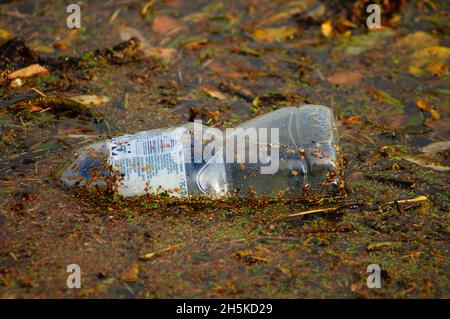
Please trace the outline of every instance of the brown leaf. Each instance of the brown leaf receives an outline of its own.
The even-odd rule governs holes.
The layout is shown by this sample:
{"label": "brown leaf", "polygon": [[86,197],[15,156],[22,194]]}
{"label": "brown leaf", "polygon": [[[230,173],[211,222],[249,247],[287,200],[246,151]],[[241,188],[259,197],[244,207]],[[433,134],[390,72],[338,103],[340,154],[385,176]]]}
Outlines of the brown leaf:
{"label": "brown leaf", "polygon": [[69,30],[65,36],[60,40],[54,43],[53,46],[56,49],[61,51],[65,50],[69,48],[76,37],[79,31],[78,29],[71,29],[73,30]]}
{"label": "brown leaf", "polygon": [[196,40],[189,42],[185,44],[184,45],[185,48],[189,50],[196,50],[208,44],[208,39],[204,38],[202,39]]}
{"label": "brown leaf", "polygon": [[328,77],[327,80],[331,83],[337,85],[356,85],[360,83],[363,75],[360,73],[355,71],[351,71],[347,72],[343,71],[345,72],[340,72],[336,73],[333,75]]}
{"label": "brown leaf", "polygon": [[221,100],[225,100],[226,98],[226,96],[224,94],[217,90],[213,88],[209,87],[203,87],[202,90],[210,96],[217,99]]}
{"label": "brown leaf", "polygon": [[226,91],[228,91],[232,93],[242,97],[247,100],[252,101],[255,97],[254,93],[250,91],[250,90],[235,83],[222,81],[220,83],[220,88]]}
{"label": "brown leaf", "polygon": [[403,114],[399,114],[395,115],[389,116],[389,120],[385,122],[383,121],[386,126],[390,129],[393,130],[397,130],[404,126],[404,123],[407,118],[407,116]]}
{"label": "brown leaf", "polygon": [[448,68],[446,64],[436,61],[432,61],[427,65],[426,69],[433,75],[436,76],[441,76],[445,75],[448,71]]}
{"label": "brown leaf", "polygon": [[353,116],[349,118],[344,120],[342,124],[349,125],[356,123],[360,123],[361,121],[361,116],[356,115],[358,116]]}
{"label": "brown leaf", "polygon": [[176,55],[177,54],[177,50],[172,48],[156,47],[151,47],[143,50],[145,56],[148,57],[154,57],[169,60],[173,59]]}
{"label": "brown leaf", "polygon": [[181,28],[182,26],[178,21],[168,16],[162,15],[157,15],[154,19],[152,25],[152,30],[159,33],[164,34],[164,33],[173,32],[176,30]]}
{"label": "brown leaf", "polygon": [[138,280],[139,270],[139,264],[135,262],[123,273],[122,272],[121,279],[124,281],[131,282],[135,282]]}
{"label": "brown leaf", "polygon": [[7,75],[8,80],[9,79],[22,78],[32,77],[32,76],[48,72],[48,69],[38,64],[33,64],[31,65],[13,72]]}
{"label": "brown leaf", "polygon": [[216,62],[212,62],[208,64],[208,68],[212,71],[220,76],[229,78],[234,79],[238,79],[242,77],[242,73],[232,70],[230,70],[228,66]]}
{"label": "brown leaf", "polygon": [[44,110],[43,109],[42,107],[31,104],[28,107],[28,111],[31,113],[38,111]]}

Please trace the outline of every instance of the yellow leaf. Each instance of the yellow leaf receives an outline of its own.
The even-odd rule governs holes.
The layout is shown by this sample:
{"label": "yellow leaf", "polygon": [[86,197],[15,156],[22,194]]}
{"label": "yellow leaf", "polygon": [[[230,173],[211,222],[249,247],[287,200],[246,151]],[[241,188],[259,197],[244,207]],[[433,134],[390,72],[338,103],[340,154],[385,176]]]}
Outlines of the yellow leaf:
{"label": "yellow leaf", "polygon": [[331,20],[329,20],[321,24],[321,30],[322,34],[326,37],[331,37],[333,30],[332,24]]}
{"label": "yellow leaf", "polygon": [[110,100],[110,98],[105,96],[89,95],[78,95],[80,96],[76,96],[69,98],[72,100],[88,106],[89,105],[100,105],[108,103]]}
{"label": "yellow leaf", "polygon": [[416,50],[429,47],[438,46],[439,42],[438,38],[423,31],[419,31],[405,36],[401,38],[397,41],[396,46],[400,48],[405,48],[409,49]]}
{"label": "yellow leaf", "polygon": [[[442,63],[446,63],[450,56],[450,48],[445,47],[441,46],[435,46],[421,49],[413,53],[410,57],[410,61],[409,71],[414,74],[418,75],[422,74],[424,69],[430,65],[430,63],[434,63],[438,62]],[[433,65],[432,68],[433,71]]]}
{"label": "yellow leaf", "polygon": [[430,112],[433,118],[437,120],[440,119],[440,115],[437,110],[433,108],[424,100],[418,100],[416,103],[416,104],[421,110]]}
{"label": "yellow leaf", "polygon": [[0,29],[0,38],[5,39],[7,39],[10,35],[10,34],[7,30],[3,29]]}
{"label": "yellow leaf", "polygon": [[23,78],[32,77],[32,76],[48,72],[48,69],[38,64],[34,64],[21,69],[20,69],[9,74],[7,76],[8,79]]}
{"label": "yellow leaf", "polygon": [[283,26],[284,27],[272,28],[258,29],[253,32],[253,37],[258,41],[268,42],[270,43],[276,41],[276,42],[280,42],[284,40],[292,38],[297,34],[298,30],[298,29],[293,27]]}
{"label": "yellow leaf", "polygon": [[426,111],[430,110],[430,106],[429,106],[428,102],[427,102],[424,100],[418,100],[416,103],[416,104],[419,108],[420,109]]}
{"label": "yellow leaf", "polygon": [[430,113],[434,119],[439,120],[440,118],[440,114],[434,109],[430,109]]}
{"label": "yellow leaf", "polygon": [[418,67],[414,66],[409,66],[409,72],[414,75],[418,75],[417,76],[422,74],[422,70]]}
{"label": "yellow leaf", "polygon": [[447,72],[447,66],[443,63],[437,61],[433,61],[429,63],[426,68],[429,72],[435,76],[441,76],[446,74]]}
{"label": "yellow leaf", "polygon": [[37,51],[49,54],[54,53],[55,50],[51,47],[47,46],[43,44],[38,44],[33,47],[35,51]]}
{"label": "yellow leaf", "polygon": [[145,18],[147,14],[147,13],[154,4],[156,0],[151,0],[147,2],[142,8],[140,12],[141,16]]}
{"label": "yellow leaf", "polygon": [[379,249],[383,247],[397,247],[401,245],[401,243],[399,242],[375,242],[367,245],[367,250],[369,251],[373,251]]}

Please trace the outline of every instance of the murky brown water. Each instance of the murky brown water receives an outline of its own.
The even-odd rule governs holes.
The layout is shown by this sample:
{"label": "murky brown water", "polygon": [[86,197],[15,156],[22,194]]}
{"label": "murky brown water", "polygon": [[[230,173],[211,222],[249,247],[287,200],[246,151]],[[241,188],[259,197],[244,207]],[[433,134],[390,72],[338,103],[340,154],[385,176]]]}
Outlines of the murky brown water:
{"label": "murky brown water", "polygon": [[[146,1],[85,1],[81,7],[81,29],[74,32],[66,29],[66,1],[15,1],[0,4],[0,151],[0,297],[439,297],[448,297],[448,147],[449,81],[448,69],[449,43],[447,25],[449,9],[443,1],[434,1],[435,7],[420,2],[383,8],[382,31],[368,32],[363,23],[368,15],[330,1],[322,5],[315,1],[172,1],[158,1],[142,14]],[[357,210],[343,210],[336,219],[322,215],[266,227],[269,221],[284,214],[312,209],[318,205],[271,203],[170,203],[145,199],[129,200],[73,195],[59,187],[58,172],[78,147],[112,135],[173,125],[199,118],[216,127],[229,127],[280,107],[312,102],[332,107],[338,119],[345,164],[347,198],[327,205],[364,204]],[[88,107],[97,113],[92,117],[49,104],[17,110],[18,101],[43,95],[67,98],[82,95],[106,96],[109,101]],[[34,63],[44,65],[50,72],[22,79],[22,85],[14,87],[6,75]],[[371,290],[365,286],[367,264],[378,263],[384,271],[383,289]],[[66,265],[77,262],[84,272],[81,290],[66,289]],[[140,38],[140,49],[111,49],[132,36]],[[424,195],[427,202],[387,204],[396,200],[408,200]],[[139,257],[150,252],[159,252],[147,262]],[[333,32],[327,38],[326,25],[330,19]]]}

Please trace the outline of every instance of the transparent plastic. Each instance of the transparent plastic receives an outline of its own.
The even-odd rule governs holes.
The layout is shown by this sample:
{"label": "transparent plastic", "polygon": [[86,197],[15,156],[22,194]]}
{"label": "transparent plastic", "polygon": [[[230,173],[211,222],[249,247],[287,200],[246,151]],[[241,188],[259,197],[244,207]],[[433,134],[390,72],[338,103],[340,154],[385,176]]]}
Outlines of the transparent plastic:
{"label": "transparent plastic", "polygon": [[[250,161],[250,154],[256,150],[251,134],[245,137],[245,143],[239,144],[238,137],[224,134],[222,147],[216,147],[209,158],[198,160],[198,156],[205,148],[195,148],[196,142],[204,147],[216,138],[202,134],[194,134],[195,124],[191,123],[178,127],[149,131],[126,136],[125,140],[146,136],[144,140],[153,134],[171,134],[176,131],[181,132],[181,139],[172,139],[172,146],[176,143],[182,143],[183,154],[169,163],[175,167],[177,164],[184,165],[178,175],[167,175],[167,180],[177,178],[186,184],[186,191],[181,194],[179,190],[165,188],[165,176],[156,176],[161,185],[147,186],[153,183],[149,175],[141,176],[139,171],[139,181],[115,183],[115,189],[124,196],[136,196],[148,193],[158,193],[166,191],[172,196],[200,195],[223,196],[227,194],[236,194],[244,197],[253,196],[283,196],[287,198],[295,198],[301,196],[307,190],[314,193],[335,191],[339,182],[338,137],[332,110],[328,107],[316,105],[305,105],[298,107],[287,107],[262,115],[242,124],[238,128],[245,132],[250,128],[256,133],[256,142],[263,141],[259,146],[263,145],[266,156],[271,159],[272,171],[261,169],[270,165],[266,162]],[[111,140],[97,143],[81,149],[76,157],[67,167],[62,174],[61,179],[67,186],[95,186],[106,187],[112,174],[119,172],[124,176],[120,168],[111,169]],[[272,129],[278,129],[277,141],[270,133]],[[230,141],[234,143],[233,149],[227,146]],[[202,125],[203,133],[209,128]],[[166,171],[161,167],[160,175]],[[151,169],[143,165],[141,169]]]}

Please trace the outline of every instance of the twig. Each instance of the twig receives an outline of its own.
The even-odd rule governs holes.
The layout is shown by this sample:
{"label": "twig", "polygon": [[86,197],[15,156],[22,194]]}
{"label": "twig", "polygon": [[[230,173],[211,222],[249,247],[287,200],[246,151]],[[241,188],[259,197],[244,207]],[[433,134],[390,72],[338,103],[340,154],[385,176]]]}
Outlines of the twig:
{"label": "twig", "polygon": [[139,258],[144,261],[145,261],[149,260],[157,255],[161,254],[168,251],[181,247],[184,244],[179,243],[167,247],[157,251],[145,254]]}
{"label": "twig", "polygon": [[346,204],[341,206],[324,208],[305,211],[287,215],[276,218],[270,221],[267,225],[277,221],[289,219],[302,216],[320,213],[333,213],[339,210],[347,208],[366,208],[372,210],[384,205],[396,205],[398,210],[400,204],[409,203],[416,203],[421,202],[428,201],[428,197],[421,195],[414,198],[409,199],[397,200],[384,203],[377,204],[371,206],[359,203],[354,203]]}
{"label": "twig", "polygon": [[337,211],[339,209],[343,207],[341,206],[337,207],[334,207],[318,209],[305,211],[297,213],[291,214],[276,218],[269,222],[268,224],[278,221],[292,218],[302,216],[319,213],[329,213]]}

